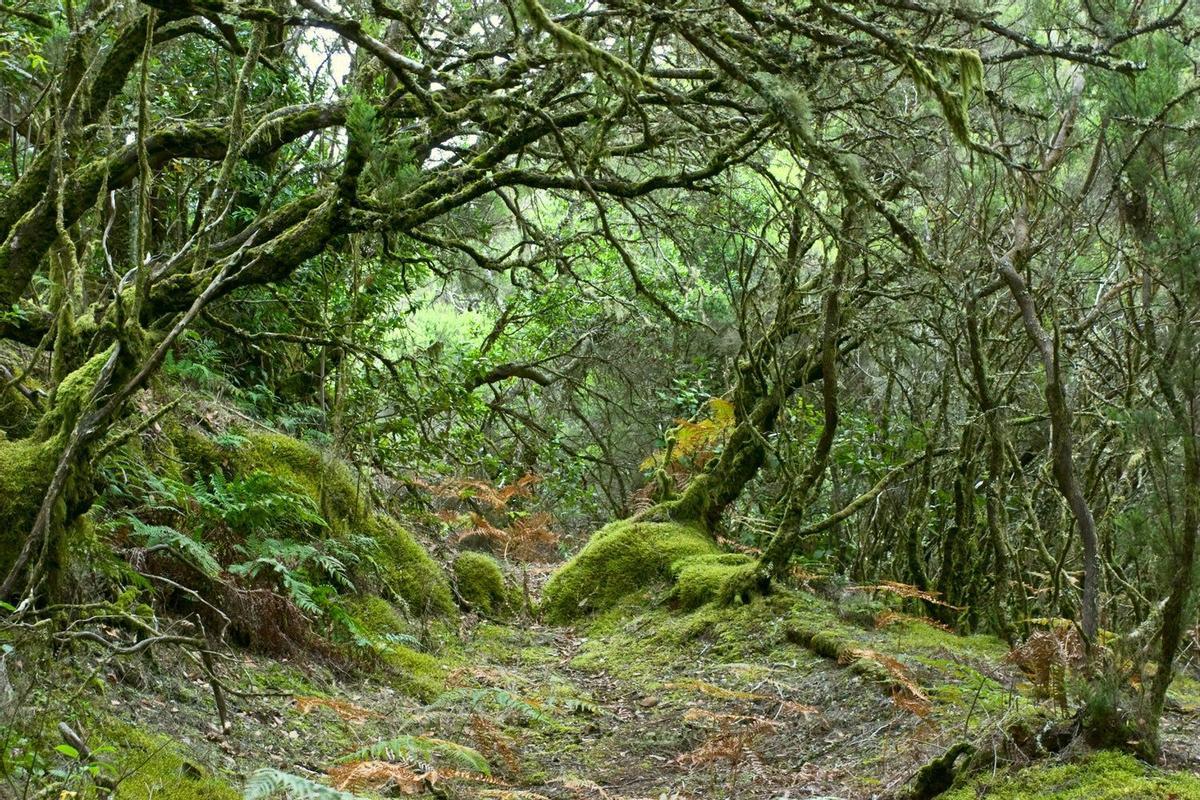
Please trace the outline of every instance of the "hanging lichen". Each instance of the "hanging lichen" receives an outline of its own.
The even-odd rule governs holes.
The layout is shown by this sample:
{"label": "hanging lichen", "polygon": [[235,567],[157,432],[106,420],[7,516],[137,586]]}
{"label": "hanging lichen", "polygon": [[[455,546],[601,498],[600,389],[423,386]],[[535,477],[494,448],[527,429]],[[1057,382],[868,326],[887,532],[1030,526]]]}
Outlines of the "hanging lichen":
{"label": "hanging lichen", "polygon": [[[972,92],[982,90],[984,78],[982,61],[977,51],[969,48],[953,48],[923,47],[920,52],[933,64],[933,70],[921,60],[911,48],[900,49],[899,54],[916,85],[936,98],[949,125],[956,138],[965,145],[971,145],[970,126],[968,108]],[[950,89],[943,79],[943,75],[956,75],[957,89]]]}

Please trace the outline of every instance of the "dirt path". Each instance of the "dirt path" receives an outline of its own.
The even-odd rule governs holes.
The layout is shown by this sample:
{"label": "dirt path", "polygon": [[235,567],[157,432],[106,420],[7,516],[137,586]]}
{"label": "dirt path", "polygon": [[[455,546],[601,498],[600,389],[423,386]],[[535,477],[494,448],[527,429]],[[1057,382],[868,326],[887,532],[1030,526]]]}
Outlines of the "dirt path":
{"label": "dirt path", "polygon": [[[232,734],[217,736],[203,683],[128,686],[114,694],[114,706],[182,743],[198,762],[240,775],[265,764],[318,780],[349,754],[399,736],[431,737],[472,747],[491,763],[491,780],[474,780],[442,763],[434,787],[443,797],[631,800],[635,798],[873,798],[890,796],[922,766],[957,742],[1004,729],[1036,709],[1020,674],[1003,662],[1004,645],[988,637],[958,637],[921,622],[902,618],[878,630],[854,625],[811,596],[791,592],[744,606],[680,613],[640,598],[576,629],[526,623],[467,622],[456,648],[443,652],[444,686],[419,701],[388,685],[305,664],[244,657],[240,667],[245,684],[284,690],[318,700],[309,704],[272,696],[236,700]],[[919,695],[899,696],[875,679],[794,643],[788,627],[803,623],[851,637],[863,652],[901,673]],[[1176,767],[1200,767],[1200,719],[1185,692],[1168,721],[1166,741]]]}

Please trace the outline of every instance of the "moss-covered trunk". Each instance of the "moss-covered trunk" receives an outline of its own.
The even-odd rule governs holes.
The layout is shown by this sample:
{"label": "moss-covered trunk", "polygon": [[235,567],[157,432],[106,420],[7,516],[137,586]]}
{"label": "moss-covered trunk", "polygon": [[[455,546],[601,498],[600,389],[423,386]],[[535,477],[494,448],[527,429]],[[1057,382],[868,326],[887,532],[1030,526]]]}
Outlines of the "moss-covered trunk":
{"label": "moss-covered trunk", "polygon": [[714,530],[726,508],[737,499],[745,486],[757,473],[764,463],[766,451],[762,443],[763,425],[767,416],[772,423],[779,409],[776,403],[771,409],[761,407],[737,425],[724,449],[712,468],[695,477],[687,486],[680,497],[664,505],[665,516],[677,522],[697,524],[707,531]]}
{"label": "moss-covered trunk", "polygon": [[0,593],[7,595],[34,589],[51,597],[61,594],[59,581],[70,546],[66,536],[94,500],[93,451],[107,429],[106,421],[89,416],[104,388],[112,379],[117,355],[112,348],[89,359],[83,366],[68,374],[55,390],[48,410],[42,415],[27,438],[0,441],[0,575],[4,575]]}

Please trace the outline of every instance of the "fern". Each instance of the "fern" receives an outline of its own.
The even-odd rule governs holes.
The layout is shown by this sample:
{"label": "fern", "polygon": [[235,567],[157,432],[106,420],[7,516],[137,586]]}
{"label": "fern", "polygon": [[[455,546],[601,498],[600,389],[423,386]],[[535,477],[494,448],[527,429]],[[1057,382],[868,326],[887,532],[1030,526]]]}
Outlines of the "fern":
{"label": "fern", "polygon": [[327,616],[334,622],[341,625],[349,635],[354,646],[385,654],[394,651],[394,646],[401,645],[416,650],[421,649],[421,642],[416,636],[400,633],[390,633],[380,634],[370,631],[356,618],[337,602],[331,602],[326,609]]}
{"label": "fern", "polygon": [[201,482],[191,485],[179,483],[174,484],[182,500],[189,501],[199,507],[203,521],[208,526],[223,525],[246,535],[281,529],[294,530],[298,532],[327,527],[313,500],[288,482],[263,471],[255,471],[243,478],[227,479],[219,470],[210,475],[207,485]]}
{"label": "fern", "polygon": [[466,702],[474,710],[479,711],[485,707],[502,712],[515,712],[532,720],[541,722],[548,721],[547,715],[540,704],[500,688],[489,687],[474,689],[455,689],[443,693],[435,700],[434,705],[442,706]]}
{"label": "fern", "polygon": [[568,696],[551,697],[546,704],[553,708],[560,708],[571,714],[583,714],[601,716],[607,714],[601,706],[594,702],[580,698]]}
{"label": "fern", "polygon": [[446,740],[430,737],[402,735],[353,752],[340,760],[344,763],[377,759],[385,759],[393,761],[404,761],[421,765],[435,765],[442,760],[457,767],[485,775],[491,775],[490,766],[486,759],[474,749]]}
{"label": "fern", "polygon": [[147,547],[164,547],[174,552],[183,560],[194,567],[207,577],[214,578],[219,575],[221,568],[216,559],[203,543],[171,527],[163,525],[150,525],[129,514],[126,518],[134,535],[144,540]]}
{"label": "fern", "polygon": [[249,776],[243,790],[243,800],[266,800],[279,797],[291,800],[360,800],[358,795],[336,790],[328,786],[285,772],[269,768],[263,768],[256,771]]}

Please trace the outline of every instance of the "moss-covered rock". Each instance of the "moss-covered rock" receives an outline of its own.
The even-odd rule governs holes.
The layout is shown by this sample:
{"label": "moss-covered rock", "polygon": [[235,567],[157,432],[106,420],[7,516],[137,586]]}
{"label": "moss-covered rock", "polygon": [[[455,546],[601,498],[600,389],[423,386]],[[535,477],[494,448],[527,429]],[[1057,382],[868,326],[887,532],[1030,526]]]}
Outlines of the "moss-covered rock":
{"label": "moss-covered rock", "polygon": [[1158,770],[1122,753],[1103,751],[1077,762],[1066,764],[1039,764],[1025,769],[985,775],[968,784],[941,795],[942,800],[975,800],[981,796],[993,800],[1139,800],[1200,800],[1200,777],[1184,773],[1171,773]]}
{"label": "moss-covered rock", "polygon": [[327,536],[345,540],[366,535],[377,544],[363,568],[374,573],[376,588],[415,616],[453,614],[455,606],[447,577],[420,544],[390,516],[372,512],[364,488],[345,463],[308,444],[279,433],[256,431],[232,439],[236,443],[226,447],[195,429],[176,422],[167,427],[168,435],[184,466],[183,473],[197,481],[218,470],[232,477],[245,477],[261,471],[311,500],[328,525]]}
{"label": "moss-covered rock", "polygon": [[257,431],[246,434],[246,443],[238,448],[233,466],[236,473],[241,476],[260,469],[288,483],[311,498],[336,534],[346,532],[344,527],[367,517],[366,488],[356,479],[346,464],[314,447],[291,437],[278,433]]}
{"label": "moss-covered rock", "polygon": [[189,479],[202,479],[218,471],[226,470],[227,453],[214,440],[195,428],[173,419],[168,419],[163,428],[171,447],[178,459],[180,476]]}
{"label": "moss-covered rock", "polygon": [[496,615],[510,610],[514,599],[506,583],[499,563],[492,557],[483,553],[472,551],[465,551],[458,555],[453,564],[455,584],[459,595],[473,609],[488,615]]}
{"label": "moss-covered rock", "polygon": [[168,437],[182,464],[184,474],[193,479],[202,479],[220,470],[229,477],[245,477],[255,472],[264,472],[312,500],[335,534],[344,534],[353,523],[362,523],[369,515],[365,488],[345,463],[313,446],[283,434],[269,431],[252,431],[230,438],[232,443],[223,443],[190,426],[174,421],[165,426]]}
{"label": "moss-covered rock", "polygon": [[455,605],[447,577],[425,550],[401,525],[389,516],[376,514],[365,524],[363,531],[375,539],[378,549],[374,559],[382,586],[393,598],[404,603],[410,612],[419,615],[445,615],[454,613]]}
{"label": "moss-covered rock", "polygon": [[555,573],[545,588],[542,609],[549,621],[566,622],[589,613],[609,608],[626,595],[672,577],[673,566],[689,558],[720,555],[717,544],[698,526],[667,522],[617,521],[599,530],[581,551]]}

